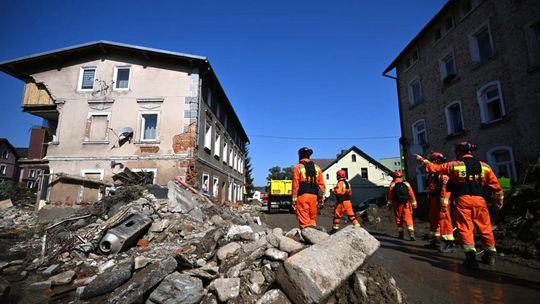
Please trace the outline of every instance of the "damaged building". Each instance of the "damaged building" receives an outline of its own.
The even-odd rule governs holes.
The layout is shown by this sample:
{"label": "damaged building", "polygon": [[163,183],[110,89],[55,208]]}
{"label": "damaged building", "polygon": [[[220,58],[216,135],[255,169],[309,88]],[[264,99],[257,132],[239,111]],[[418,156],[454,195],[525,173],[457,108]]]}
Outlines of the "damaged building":
{"label": "damaged building", "polygon": [[22,99],[22,111],[43,118],[45,134],[37,145],[47,147],[41,160],[32,159],[43,167],[44,177],[40,186],[40,206],[49,203],[55,206],[71,206],[98,200],[113,183],[113,177],[128,168],[134,172],[151,172],[153,183],[163,185],[178,176],[216,201],[240,201],[243,197],[245,151],[248,137],[207,58],[198,56],[104,41],[98,41],[33,55],[0,63],[0,70],[25,82]]}

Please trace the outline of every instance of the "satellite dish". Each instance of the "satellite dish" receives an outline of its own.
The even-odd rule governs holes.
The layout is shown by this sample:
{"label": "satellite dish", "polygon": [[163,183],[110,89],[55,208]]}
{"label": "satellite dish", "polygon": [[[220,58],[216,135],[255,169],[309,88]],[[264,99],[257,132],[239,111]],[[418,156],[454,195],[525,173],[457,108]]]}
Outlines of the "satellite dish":
{"label": "satellite dish", "polygon": [[121,130],[119,135],[118,137],[120,141],[124,140],[132,137],[134,132],[132,128],[130,127],[126,127]]}
{"label": "satellite dish", "polygon": [[414,144],[409,147],[409,154],[414,155],[419,154],[417,155],[422,155],[424,152],[424,150],[422,146],[418,144]]}

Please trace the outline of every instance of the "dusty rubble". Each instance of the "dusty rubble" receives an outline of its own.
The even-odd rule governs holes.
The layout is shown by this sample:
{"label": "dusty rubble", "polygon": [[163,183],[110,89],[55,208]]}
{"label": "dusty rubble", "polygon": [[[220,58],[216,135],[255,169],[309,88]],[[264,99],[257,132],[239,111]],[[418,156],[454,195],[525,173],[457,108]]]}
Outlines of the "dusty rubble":
{"label": "dusty rubble", "polygon": [[[175,182],[169,182],[167,196],[159,198],[147,191],[141,191],[142,196],[127,203],[119,197],[106,199],[108,206],[99,205],[68,218],[40,224],[33,213],[12,207],[0,210],[0,216],[10,219],[1,223],[2,245],[11,247],[1,257],[0,290],[3,302],[12,303],[99,303],[265,303],[358,303],[381,302],[398,303],[405,302],[405,297],[388,273],[361,268],[365,260],[379,247],[379,242],[363,229],[356,229],[352,226],[330,236],[325,232],[312,228],[284,231],[279,228],[271,229],[259,220],[259,206],[236,204],[219,205]],[[18,235],[16,231],[24,228],[24,233]]]}

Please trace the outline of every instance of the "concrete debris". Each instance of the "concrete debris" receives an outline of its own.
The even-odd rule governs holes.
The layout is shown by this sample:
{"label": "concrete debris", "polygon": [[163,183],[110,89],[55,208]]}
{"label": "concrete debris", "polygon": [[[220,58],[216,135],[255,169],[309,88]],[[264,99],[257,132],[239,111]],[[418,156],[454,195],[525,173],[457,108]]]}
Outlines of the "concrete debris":
{"label": "concrete debris", "polygon": [[171,273],[173,274],[168,275],[152,293],[146,303],[149,304],[170,304],[179,303],[194,304],[198,303],[204,295],[204,290],[202,281],[200,279],[176,272]]}
{"label": "concrete debris", "polygon": [[11,288],[9,282],[5,279],[0,277],[0,300],[2,297],[6,297],[9,293]]}
{"label": "concrete debris", "polygon": [[240,292],[240,278],[225,278],[223,279],[216,279],[212,285],[212,289],[216,291],[218,298],[221,302],[225,302],[238,297]]}
{"label": "concrete debris", "polygon": [[[230,203],[214,204],[206,197],[176,182],[170,182],[167,188],[153,189],[163,194],[155,196],[146,190],[128,191],[120,192],[85,210],[69,213],[61,212],[63,220],[55,219],[53,210],[49,215],[51,219],[38,224],[34,211],[25,211],[16,206],[0,210],[0,216],[9,216],[0,225],[0,233],[15,238],[6,256],[12,257],[4,261],[0,258],[0,291],[24,302],[31,302],[31,295],[21,291],[31,289],[41,291],[48,302],[137,303],[157,304],[182,303],[248,303],[275,304],[323,302],[327,299],[344,299],[336,290],[341,284],[348,284],[347,292],[364,298],[371,296],[370,288],[375,288],[370,274],[361,272],[363,261],[378,248],[378,244],[365,230],[345,228],[332,236],[312,228],[284,231],[280,228],[269,229],[261,220],[260,207],[255,205]],[[28,288],[9,291],[12,279],[23,271],[28,273],[20,281]],[[402,292],[393,284],[388,283],[387,292],[393,295],[391,299],[396,303],[404,299]],[[6,281],[1,278],[8,272],[11,277]],[[26,255],[38,252],[33,256]]]}
{"label": "concrete debris", "polygon": [[6,199],[8,200],[4,200],[0,201],[0,209],[6,209],[12,207],[13,207],[13,203],[12,203],[11,199]]}
{"label": "concrete debris", "polygon": [[349,226],[334,234],[318,244],[312,246],[292,256],[286,260],[282,268],[278,271],[277,280],[288,296],[296,303],[319,303],[327,299],[334,290],[345,281],[364,263],[365,259],[375,252],[381,244],[364,229]]}

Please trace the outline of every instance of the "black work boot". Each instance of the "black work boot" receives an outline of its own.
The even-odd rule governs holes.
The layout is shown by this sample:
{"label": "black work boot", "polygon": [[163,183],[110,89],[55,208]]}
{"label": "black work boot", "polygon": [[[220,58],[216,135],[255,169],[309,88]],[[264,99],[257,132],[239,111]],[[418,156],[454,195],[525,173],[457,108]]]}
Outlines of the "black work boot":
{"label": "black work boot", "polygon": [[416,241],[416,240],[415,236],[414,231],[409,231],[410,240],[412,241]]}
{"label": "black work boot", "polygon": [[470,251],[465,253],[466,254],[466,258],[464,262],[464,266],[470,269],[478,269],[479,267],[478,263],[476,260],[476,252],[474,251]]}
{"label": "black work boot", "polygon": [[496,265],[495,264],[495,252],[493,251],[485,251],[482,257],[482,262],[487,265],[492,266]]}
{"label": "black work boot", "polygon": [[456,251],[456,246],[454,241],[449,241],[443,240],[443,242],[441,246],[438,250],[439,252],[444,253],[452,253]]}
{"label": "black work boot", "polygon": [[404,232],[402,231],[400,231],[398,237],[399,239],[404,240]]}
{"label": "black work boot", "polygon": [[429,243],[424,245],[424,247],[431,249],[440,249],[441,245],[441,242],[439,238],[433,238]]}

